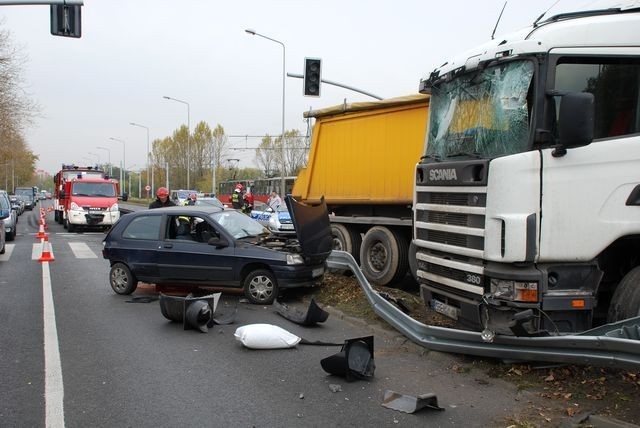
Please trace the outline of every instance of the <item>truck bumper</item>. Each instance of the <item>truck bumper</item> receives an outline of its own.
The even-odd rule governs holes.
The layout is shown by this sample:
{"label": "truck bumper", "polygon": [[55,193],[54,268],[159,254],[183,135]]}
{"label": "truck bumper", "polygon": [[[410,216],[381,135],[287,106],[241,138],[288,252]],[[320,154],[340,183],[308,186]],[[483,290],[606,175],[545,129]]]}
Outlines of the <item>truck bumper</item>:
{"label": "truck bumper", "polygon": [[92,213],[84,211],[77,211],[69,210],[67,213],[67,219],[69,223],[74,225],[97,226],[112,226],[120,217],[120,211],[103,211]]}

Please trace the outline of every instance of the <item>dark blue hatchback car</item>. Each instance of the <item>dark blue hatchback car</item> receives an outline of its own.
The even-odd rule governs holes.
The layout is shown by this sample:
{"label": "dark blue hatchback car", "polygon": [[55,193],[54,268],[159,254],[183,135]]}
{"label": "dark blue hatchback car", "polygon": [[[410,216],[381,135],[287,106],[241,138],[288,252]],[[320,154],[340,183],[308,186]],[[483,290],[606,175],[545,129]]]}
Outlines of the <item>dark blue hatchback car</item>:
{"label": "dark blue hatchback car", "polygon": [[103,257],[110,261],[110,285],[117,294],[130,294],[135,291],[138,281],[185,286],[223,286],[243,288],[245,296],[254,304],[271,304],[280,289],[313,285],[322,279],[325,269],[325,261],[332,247],[329,219],[325,203],[312,207],[301,204],[289,197],[287,201],[298,234],[293,238],[276,237],[254,220],[236,210],[207,206],[181,206],[139,211],[122,216],[103,241]]}

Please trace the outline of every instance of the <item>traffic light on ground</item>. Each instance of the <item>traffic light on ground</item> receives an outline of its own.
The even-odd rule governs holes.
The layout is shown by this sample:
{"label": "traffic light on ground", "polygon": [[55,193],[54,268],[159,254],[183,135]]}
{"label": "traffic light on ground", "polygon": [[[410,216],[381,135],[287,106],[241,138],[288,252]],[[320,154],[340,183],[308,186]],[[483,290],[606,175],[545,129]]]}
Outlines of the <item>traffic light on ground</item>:
{"label": "traffic light on ground", "polygon": [[321,59],[315,58],[305,58],[304,73],[304,96],[313,96],[320,97],[321,70]]}

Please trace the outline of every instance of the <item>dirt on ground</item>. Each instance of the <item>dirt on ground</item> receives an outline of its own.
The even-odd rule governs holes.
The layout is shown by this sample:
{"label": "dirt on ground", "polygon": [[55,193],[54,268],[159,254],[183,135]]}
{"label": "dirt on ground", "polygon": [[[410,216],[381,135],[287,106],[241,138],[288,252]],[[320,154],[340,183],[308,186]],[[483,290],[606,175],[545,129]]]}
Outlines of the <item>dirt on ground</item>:
{"label": "dirt on ground", "polygon": [[[471,356],[452,355],[450,370],[460,373],[481,370],[489,376],[514,383],[518,389],[529,391],[536,399],[528,403],[526,412],[506,417],[504,426],[517,427],[556,426],[576,423],[592,414],[640,425],[640,373],[616,369],[568,365],[510,364],[495,360]],[[382,328],[393,329],[373,312],[356,280],[352,277],[327,274],[321,286],[301,297],[313,297],[322,305],[332,307],[348,315],[362,319],[369,323],[378,322]],[[452,320],[426,309],[415,288],[405,284],[406,290],[376,286],[377,291],[388,294],[392,299],[398,299],[414,319],[426,324],[442,326],[452,326]],[[588,421],[579,426],[599,426]]]}

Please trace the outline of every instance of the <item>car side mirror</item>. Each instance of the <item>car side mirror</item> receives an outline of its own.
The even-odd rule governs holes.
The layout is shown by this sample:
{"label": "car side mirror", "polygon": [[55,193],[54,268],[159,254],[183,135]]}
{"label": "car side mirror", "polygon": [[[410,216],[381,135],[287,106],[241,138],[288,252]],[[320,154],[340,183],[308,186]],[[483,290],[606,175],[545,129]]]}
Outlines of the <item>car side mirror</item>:
{"label": "car side mirror", "polygon": [[558,118],[558,128],[559,144],[551,154],[555,157],[564,156],[568,148],[574,148],[588,145],[593,141],[595,108],[594,95],[586,92],[564,94],[560,101],[560,106]]}
{"label": "car side mirror", "polygon": [[214,236],[209,239],[207,243],[210,245],[217,247],[215,248],[220,248],[227,247],[229,244],[227,240],[223,238],[217,237],[219,236]]}

